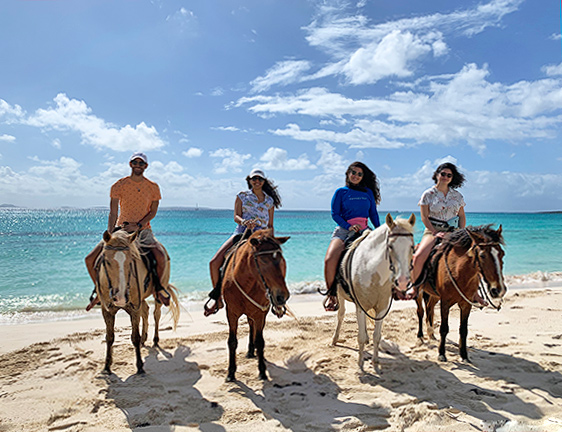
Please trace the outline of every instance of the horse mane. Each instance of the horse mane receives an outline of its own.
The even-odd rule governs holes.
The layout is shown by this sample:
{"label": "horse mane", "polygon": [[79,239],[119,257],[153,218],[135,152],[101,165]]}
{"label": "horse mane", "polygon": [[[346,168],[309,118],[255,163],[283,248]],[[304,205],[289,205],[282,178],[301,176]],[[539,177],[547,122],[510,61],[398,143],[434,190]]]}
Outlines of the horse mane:
{"label": "horse mane", "polygon": [[468,231],[478,237],[483,237],[486,241],[498,243],[504,245],[504,240],[501,233],[491,228],[492,224],[476,226],[470,226],[447,233],[443,238],[441,243],[434,249],[435,253],[432,259],[434,263],[444,254],[451,250],[454,246],[459,246],[464,249],[469,250],[472,244],[472,240],[468,232]]}
{"label": "horse mane", "polygon": [[[364,240],[365,237],[376,231],[386,230],[389,231],[390,229],[386,223],[384,223],[375,230],[364,230],[360,237],[359,237],[352,242],[348,249],[349,251],[356,249],[360,243]],[[394,220],[397,227],[407,232],[413,234],[414,226],[409,223],[408,219],[402,218],[398,218]]]}

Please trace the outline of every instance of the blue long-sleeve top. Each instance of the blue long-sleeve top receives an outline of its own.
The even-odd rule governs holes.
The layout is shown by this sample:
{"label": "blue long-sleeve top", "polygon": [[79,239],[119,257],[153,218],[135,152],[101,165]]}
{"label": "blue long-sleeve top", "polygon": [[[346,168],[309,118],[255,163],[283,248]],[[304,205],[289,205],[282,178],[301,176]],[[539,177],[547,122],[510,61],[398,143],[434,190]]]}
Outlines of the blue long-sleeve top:
{"label": "blue long-sleeve top", "polygon": [[363,191],[352,189],[346,186],[336,190],[332,199],[331,206],[331,214],[334,221],[343,228],[349,229],[351,225],[347,221],[354,218],[359,217],[369,218],[376,229],[380,225],[379,216],[377,211],[376,202],[372,191],[368,188]]}

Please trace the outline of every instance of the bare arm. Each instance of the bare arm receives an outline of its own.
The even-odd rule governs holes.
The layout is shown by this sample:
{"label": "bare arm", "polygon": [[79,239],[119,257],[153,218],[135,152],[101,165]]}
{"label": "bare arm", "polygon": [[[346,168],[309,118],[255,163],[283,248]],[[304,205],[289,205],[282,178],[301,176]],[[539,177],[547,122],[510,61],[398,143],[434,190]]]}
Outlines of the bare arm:
{"label": "bare arm", "polygon": [[158,210],[159,202],[158,200],[154,200],[156,201],[152,201],[149,213],[146,215],[140,220],[136,222],[142,226],[138,228],[140,228],[152,220],[156,215]]}
{"label": "bare arm", "polygon": [[459,221],[459,228],[465,228],[466,224],[466,217],[464,209],[464,206],[460,208],[458,213]]}
{"label": "bare arm", "polygon": [[436,234],[436,230],[432,223],[430,222],[429,217],[429,205],[421,205],[420,208],[421,217],[422,221],[425,226],[432,234]]}
{"label": "bare arm", "polygon": [[273,226],[274,218],[274,212],[275,208],[273,205],[269,210],[269,215],[268,228],[270,228],[272,232],[272,235],[274,235],[274,230]]}
{"label": "bare arm", "polygon": [[110,210],[108,218],[108,224],[107,231],[110,233],[114,232],[116,221],[117,223],[119,204],[119,199],[117,198],[111,198],[110,203]]}

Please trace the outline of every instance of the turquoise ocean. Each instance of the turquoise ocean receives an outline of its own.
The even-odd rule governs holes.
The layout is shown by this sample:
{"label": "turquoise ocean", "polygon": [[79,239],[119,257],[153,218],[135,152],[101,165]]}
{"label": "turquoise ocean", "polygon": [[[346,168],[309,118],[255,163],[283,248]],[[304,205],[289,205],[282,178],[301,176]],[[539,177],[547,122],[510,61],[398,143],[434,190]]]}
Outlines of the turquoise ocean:
{"label": "turquoise ocean", "polygon": [[[86,270],[83,259],[99,241],[107,223],[108,209],[64,209],[38,210],[8,208],[0,210],[0,325],[34,321],[66,319],[85,315],[84,309],[93,287]],[[235,229],[232,210],[210,210],[160,209],[152,224],[155,235],[167,248],[172,260],[171,280],[180,290],[182,302],[203,299],[211,288],[208,273],[208,262],[218,248]],[[467,213],[467,225],[493,224],[497,228],[501,223],[506,243],[504,269],[505,275],[526,275],[538,272],[562,272],[562,213]],[[292,294],[314,292],[323,278],[323,257],[335,225],[328,211],[280,211],[275,214],[276,235],[292,237],[283,247],[288,266],[287,280]],[[417,212],[416,243],[421,237],[423,227]],[[392,216],[408,217],[410,213],[391,212]],[[380,212],[381,220],[386,216],[386,212]]]}

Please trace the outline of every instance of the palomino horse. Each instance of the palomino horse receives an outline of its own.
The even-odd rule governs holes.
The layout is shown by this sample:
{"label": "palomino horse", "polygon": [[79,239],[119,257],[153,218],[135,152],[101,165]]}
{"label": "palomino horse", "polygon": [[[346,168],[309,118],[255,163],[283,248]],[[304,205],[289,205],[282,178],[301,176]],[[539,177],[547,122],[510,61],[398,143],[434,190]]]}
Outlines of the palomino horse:
{"label": "palomino horse", "polygon": [[247,357],[254,357],[257,349],[259,376],[263,381],[267,379],[264,355],[264,343],[263,332],[267,314],[271,308],[274,314],[279,318],[283,316],[286,310],[284,306],[290,295],[285,282],[286,264],[280,245],[286,242],[290,237],[273,237],[272,230],[257,230],[245,241],[241,242],[227,259],[225,265],[224,278],[222,284],[229,329],[228,345],[229,349],[229,366],[227,378],[228,382],[235,381],[238,319],[243,315],[247,316],[250,329],[249,334],[249,344]]}
{"label": "palomino horse", "polygon": [[[359,366],[363,371],[364,353],[364,348],[368,340],[366,321],[366,315],[375,321],[375,328],[373,334],[373,343],[374,349],[372,361],[373,367],[377,370],[379,364],[378,349],[381,337],[382,321],[390,309],[393,290],[404,293],[408,290],[414,242],[413,237],[413,228],[415,224],[415,215],[411,214],[409,220],[401,219],[393,220],[391,215],[387,214],[386,223],[374,230],[366,232],[358,239],[354,243],[344,256],[341,265],[342,277],[349,287],[349,293],[338,283],[338,297],[339,305],[336,329],[333,336],[332,345],[337,344],[345,312],[345,300],[355,302],[358,324]],[[368,313],[373,310],[374,316]]]}
{"label": "palomino horse", "polygon": [[[119,309],[123,309],[130,315],[132,328],[131,339],[136,351],[136,363],[138,375],[144,373],[143,364],[141,357],[140,348],[147,338],[149,309],[146,299],[155,292],[153,283],[143,262],[135,241],[138,231],[128,235],[123,229],[110,234],[106,231],[103,236],[104,244],[103,250],[96,263],[98,278],[96,286],[96,291],[101,303],[102,311],[106,326],[106,358],[104,372],[111,373],[112,355],[112,348],[114,341],[114,330],[115,316]],[[160,284],[166,288],[170,296],[170,310],[175,327],[179,319],[179,304],[175,287],[169,283],[170,265],[169,258]],[[155,324],[154,343],[156,347],[159,340],[159,321],[161,314],[161,304],[155,300],[155,309],[154,314]],[[142,338],[139,332],[139,325],[141,317],[143,322],[142,329]]]}
{"label": "palomino horse", "polygon": [[[462,360],[469,363],[467,348],[468,320],[472,306],[482,307],[472,300],[480,288],[480,295],[487,299],[488,303],[499,311],[501,300],[507,291],[503,275],[503,260],[504,252],[502,248],[503,241],[501,224],[497,231],[488,226],[469,227],[448,233],[440,244],[435,247],[435,254],[430,257],[430,275],[420,287],[423,291],[426,304],[428,335],[433,338],[434,307],[439,300],[441,313],[439,360],[446,362],[445,343],[449,328],[448,322],[449,310],[454,304],[458,304],[461,312],[459,333],[460,333],[459,349]],[[423,343],[423,333],[422,326],[424,313],[422,303],[422,295],[417,297],[419,326],[418,337]],[[493,300],[499,300],[500,304],[494,305]]]}

